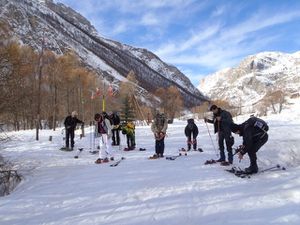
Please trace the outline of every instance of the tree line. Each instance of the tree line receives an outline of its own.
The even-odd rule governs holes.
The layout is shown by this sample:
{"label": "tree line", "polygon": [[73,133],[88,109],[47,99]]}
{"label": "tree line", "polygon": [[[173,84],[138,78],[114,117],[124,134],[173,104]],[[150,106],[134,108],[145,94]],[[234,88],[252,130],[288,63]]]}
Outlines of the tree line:
{"label": "tree line", "polygon": [[40,129],[46,127],[54,130],[62,122],[66,115],[75,110],[78,112],[80,118],[85,121],[92,121],[94,113],[102,110],[102,104],[103,96],[108,103],[106,111],[124,111],[126,108],[131,110],[135,120],[151,120],[155,109],[160,108],[172,119],[179,114],[183,107],[183,102],[181,94],[177,87],[171,86],[165,89],[161,88],[152,93],[158,97],[155,105],[151,107],[139,98],[138,87],[138,83],[133,70],[128,73],[126,81],[120,84],[117,91],[100,76],[93,71],[86,68],[80,61],[77,55],[71,51],[61,55],[57,55],[43,47],[37,51],[28,46],[19,43],[15,41],[5,39],[0,41],[0,122],[11,125],[14,130],[27,129]]}

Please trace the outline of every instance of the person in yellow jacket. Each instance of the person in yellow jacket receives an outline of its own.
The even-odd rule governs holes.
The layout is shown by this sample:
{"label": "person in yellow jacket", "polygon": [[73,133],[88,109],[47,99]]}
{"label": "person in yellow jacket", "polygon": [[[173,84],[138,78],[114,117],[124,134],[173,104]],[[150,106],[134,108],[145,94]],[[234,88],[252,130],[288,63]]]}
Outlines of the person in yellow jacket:
{"label": "person in yellow jacket", "polygon": [[129,121],[123,125],[122,128],[122,134],[126,134],[127,142],[127,148],[123,149],[127,151],[134,150],[136,145],[135,140],[135,124],[131,121]]}

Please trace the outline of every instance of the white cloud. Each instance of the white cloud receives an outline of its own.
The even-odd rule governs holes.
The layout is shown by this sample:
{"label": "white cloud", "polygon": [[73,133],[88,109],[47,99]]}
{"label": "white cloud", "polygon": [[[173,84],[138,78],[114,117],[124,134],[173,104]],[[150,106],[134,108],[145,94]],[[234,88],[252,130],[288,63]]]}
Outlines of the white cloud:
{"label": "white cloud", "polygon": [[148,13],[144,15],[143,14],[142,19],[140,24],[147,26],[152,26],[159,25],[161,22],[155,15],[151,13]]}
{"label": "white cloud", "polygon": [[157,54],[164,60],[170,63],[180,65],[197,65],[201,67],[220,69],[234,65],[247,55],[255,53],[264,47],[273,42],[281,37],[281,34],[274,35],[270,37],[263,33],[265,28],[268,28],[276,25],[285,23],[300,17],[300,13],[296,11],[294,12],[282,13],[280,12],[275,15],[269,15],[264,12],[257,13],[253,16],[244,21],[229,27],[224,25],[222,26],[217,20],[213,21],[208,25],[205,26],[201,32],[195,34],[185,40],[175,40],[159,47],[155,52]]}

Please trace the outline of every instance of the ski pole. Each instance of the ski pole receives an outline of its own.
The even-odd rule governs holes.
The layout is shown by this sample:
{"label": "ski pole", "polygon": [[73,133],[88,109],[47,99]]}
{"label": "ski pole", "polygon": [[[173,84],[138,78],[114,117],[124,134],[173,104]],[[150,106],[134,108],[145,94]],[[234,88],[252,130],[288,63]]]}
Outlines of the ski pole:
{"label": "ski pole", "polygon": [[213,146],[215,152],[217,156],[218,156],[218,155],[217,151],[213,142],[213,140],[211,136],[209,128],[206,121],[205,122],[208,132],[209,136]]}
{"label": "ski pole", "polygon": [[286,168],[281,166],[278,164],[275,166],[273,166],[269,168],[265,169],[259,172],[263,172],[268,171],[274,169],[278,168],[276,169],[286,170]]}

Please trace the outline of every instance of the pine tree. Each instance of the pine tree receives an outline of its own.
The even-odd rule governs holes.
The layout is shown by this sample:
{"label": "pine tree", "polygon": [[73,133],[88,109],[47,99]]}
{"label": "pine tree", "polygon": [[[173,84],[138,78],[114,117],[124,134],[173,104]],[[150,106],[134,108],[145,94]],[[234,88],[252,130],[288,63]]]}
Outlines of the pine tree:
{"label": "pine tree", "polygon": [[129,95],[128,95],[124,98],[123,103],[123,105],[121,115],[121,120],[125,121],[126,122],[130,121],[134,121],[136,116],[135,115],[135,111],[133,106],[132,108],[132,103],[131,103]]}

